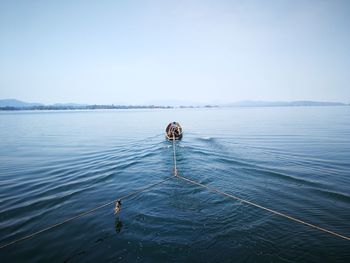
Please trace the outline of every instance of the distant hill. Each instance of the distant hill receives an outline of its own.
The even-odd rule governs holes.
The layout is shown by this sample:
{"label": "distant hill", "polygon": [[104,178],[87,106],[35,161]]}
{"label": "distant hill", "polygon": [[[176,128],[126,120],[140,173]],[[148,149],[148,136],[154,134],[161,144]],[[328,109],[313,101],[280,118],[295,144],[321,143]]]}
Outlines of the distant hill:
{"label": "distant hill", "polygon": [[345,106],[346,104],[338,102],[328,102],[308,101],[258,101],[238,101],[240,102],[229,103],[222,106],[231,107],[272,107],[291,106]]}
{"label": "distant hill", "polygon": [[[0,100],[0,107],[4,107],[23,108],[37,107],[44,106],[48,106],[42,103],[31,103],[25,102],[15,99],[4,99]],[[88,106],[87,104],[67,103],[57,103],[55,104],[49,105],[49,106],[56,107],[73,107],[71,108],[77,107],[81,107]]]}
{"label": "distant hill", "polygon": [[13,107],[20,108],[31,107],[38,106],[42,106],[45,104],[39,103],[32,103],[24,102],[19,100],[13,99],[4,99],[0,100],[0,107]]}

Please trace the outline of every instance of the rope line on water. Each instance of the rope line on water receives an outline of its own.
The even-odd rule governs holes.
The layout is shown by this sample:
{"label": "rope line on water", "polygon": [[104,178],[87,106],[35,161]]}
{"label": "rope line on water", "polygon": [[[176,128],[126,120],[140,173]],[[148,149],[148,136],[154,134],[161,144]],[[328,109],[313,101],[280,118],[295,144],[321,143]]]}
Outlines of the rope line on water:
{"label": "rope line on water", "polygon": [[345,236],[335,232],[321,227],[304,221],[302,220],[286,214],[266,207],[258,204],[251,201],[246,200],[237,196],[230,194],[227,193],[215,188],[211,187],[208,186],[195,181],[184,177],[179,175],[177,171],[176,162],[176,157],[175,140],[173,139],[174,164],[175,176],[178,178],[198,186],[200,186],[210,191],[230,198],[241,202],[242,203],[256,207],[274,214],[288,219],[298,223],[303,224],[310,227],[331,235],[350,241],[350,237]]}
{"label": "rope line on water", "polygon": [[286,214],[263,206],[255,203],[251,201],[246,200],[236,196],[222,191],[217,189],[200,183],[184,177],[177,174],[176,178],[177,177],[183,180],[201,187],[205,188],[210,191],[236,200],[241,202],[242,203],[247,204],[253,206],[280,216],[299,223],[316,229],[334,236],[336,236],[346,240],[350,241],[350,237],[345,236],[329,230],[310,223],[304,221]]}
{"label": "rope line on water", "polygon": [[42,229],[33,233],[17,239],[8,243],[1,245],[0,244],[0,249],[3,249],[11,245],[13,245],[22,241],[27,240],[43,233],[51,230],[58,227],[84,216],[92,213],[97,211],[98,210],[113,204],[120,200],[128,198],[139,193],[144,192],[171,179],[175,177],[171,176],[170,176],[162,180],[148,186],[134,191],[119,198],[96,207],[78,214],[74,216],[64,220],[60,222],[50,226]]}
{"label": "rope line on water", "polygon": [[175,139],[175,135],[173,131],[173,141],[172,139],[173,143],[173,153],[174,169],[174,174],[176,177],[178,173],[177,172],[176,154],[176,150]]}
{"label": "rope line on water", "polygon": [[[263,206],[256,203],[252,202],[231,194],[229,194],[213,187],[208,186],[190,179],[184,177],[179,175],[177,170],[176,157],[176,152],[175,137],[173,133],[173,148],[174,170],[174,175],[178,178],[195,185],[200,186],[210,191],[230,198],[241,202],[261,209],[299,223],[340,238],[350,241],[350,237],[345,236],[329,230],[310,223],[304,221],[286,214]],[[144,192],[173,178],[175,176],[169,176],[169,177],[143,188],[141,188],[123,196],[114,200],[78,214],[72,217],[66,219],[60,222],[50,226],[42,229],[31,234],[27,235],[5,244],[0,245],[0,249],[3,249],[9,246],[13,245],[22,241],[30,239],[34,237],[43,233],[59,227],[65,224],[89,214],[96,212],[98,210],[113,204],[117,202],[130,197],[139,193]]]}

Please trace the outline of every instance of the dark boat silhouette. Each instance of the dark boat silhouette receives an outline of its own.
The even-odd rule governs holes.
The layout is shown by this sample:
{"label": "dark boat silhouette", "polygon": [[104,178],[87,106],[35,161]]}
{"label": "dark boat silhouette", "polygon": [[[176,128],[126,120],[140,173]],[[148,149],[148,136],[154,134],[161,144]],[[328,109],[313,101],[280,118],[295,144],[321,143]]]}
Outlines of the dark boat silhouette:
{"label": "dark boat silhouette", "polygon": [[180,140],[182,138],[183,134],[182,128],[178,122],[170,122],[166,128],[166,138],[169,140]]}

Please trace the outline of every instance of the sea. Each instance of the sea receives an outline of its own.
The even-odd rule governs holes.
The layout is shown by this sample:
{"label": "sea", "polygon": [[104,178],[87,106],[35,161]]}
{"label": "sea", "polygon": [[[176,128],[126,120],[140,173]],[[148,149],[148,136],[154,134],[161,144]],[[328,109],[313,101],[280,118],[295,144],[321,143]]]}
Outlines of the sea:
{"label": "sea", "polygon": [[[0,111],[0,247],[18,239],[18,242],[0,249],[0,262],[221,262],[350,262],[350,241],[208,190],[174,176],[173,144],[165,139],[165,127],[172,121],[178,121],[183,127],[183,139],[175,144],[177,167],[179,175],[235,196],[350,238],[350,106],[331,107],[274,107],[162,109],[90,110],[54,111]],[[168,178],[167,181],[123,199],[120,212],[115,215],[113,201]],[[95,211],[23,240],[19,239],[108,203]]]}

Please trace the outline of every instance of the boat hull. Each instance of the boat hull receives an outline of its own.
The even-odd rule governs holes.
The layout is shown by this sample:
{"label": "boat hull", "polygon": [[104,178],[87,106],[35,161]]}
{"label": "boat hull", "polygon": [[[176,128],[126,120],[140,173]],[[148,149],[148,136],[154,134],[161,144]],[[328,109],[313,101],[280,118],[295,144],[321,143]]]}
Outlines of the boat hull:
{"label": "boat hull", "polygon": [[171,124],[170,122],[166,128],[166,139],[171,140],[181,140],[183,136],[182,128],[180,124],[177,122],[172,122]]}

